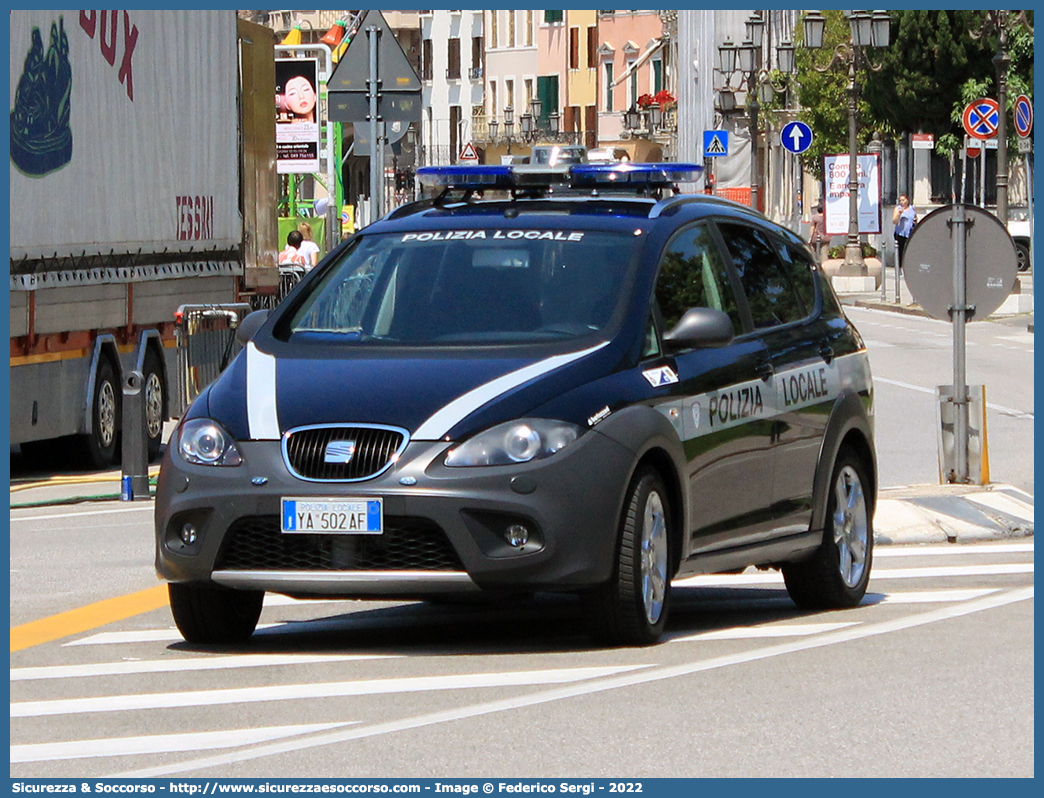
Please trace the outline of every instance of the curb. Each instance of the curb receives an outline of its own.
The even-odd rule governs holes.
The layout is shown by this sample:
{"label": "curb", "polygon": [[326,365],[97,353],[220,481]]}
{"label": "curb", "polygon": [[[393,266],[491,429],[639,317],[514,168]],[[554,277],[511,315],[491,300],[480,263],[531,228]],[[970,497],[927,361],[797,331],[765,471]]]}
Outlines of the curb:
{"label": "curb", "polygon": [[875,515],[875,543],[886,544],[963,543],[1032,537],[1034,533],[1034,497],[1010,485],[994,484],[983,486],[950,485],[889,488],[880,490]]}

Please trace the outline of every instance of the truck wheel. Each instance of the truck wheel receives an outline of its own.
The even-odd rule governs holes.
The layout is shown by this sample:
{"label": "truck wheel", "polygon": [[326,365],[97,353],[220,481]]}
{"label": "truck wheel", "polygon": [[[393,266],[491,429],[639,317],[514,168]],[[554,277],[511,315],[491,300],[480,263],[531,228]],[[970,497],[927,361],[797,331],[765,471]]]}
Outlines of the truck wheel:
{"label": "truck wheel", "polygon": [[227,644],[244,642],[253,634],[262,610],[264,591],[235,590],[214,585],[169,583],[168,588],[170,608],[177,627],[187,642],[199,644]]}
{"label": "truck wheel", "polygon": [[619,529],[617,559],[611,580],[582,596],[589,632],[596,642],[608,645],[644,646],[656,643],[663,633],[670,605],[670,508],[664,483],[659,474],[651,468],[643,468],[632,480]]}
{"label": "truck wheel", "polygon": [[1019,272],[1026,272],[1030,267],[1030,255],[1028,247],[1023,243],[1016,241],[1015,246],[1017,257],[1017,268]]}
{"label": "truck wheel", "polygon": [[105,469],[113,465],[116,459],[120,425],[121,388],[118,383],[111,363],[108,358],[103,356],[99,361],[92,400],[92,431],[81,437],[82,458],[86,467],[94,469]]}
{"label": "truck wheel", "polygon": [[850,450],[841,450],[832,472],[830,492],[827,499],[826,527],[821,545],[809,560],[784,565],[782,570],[787,591],[793,601],[802,609],[834,609],[854,607],[861,602],[865,594],[871,571],[873,548],[872,504],[864,489],[869,484],[862,461]]}
{"label": "truck wheel", "polygon": [[162,366],[159,359],[150,348],[146,353],[143,366],[144,386],[144,400],[147,438],[147,458],[150,463],[158,457],[162,441],[163,424],[165,420],[164,409],[166,397]]}

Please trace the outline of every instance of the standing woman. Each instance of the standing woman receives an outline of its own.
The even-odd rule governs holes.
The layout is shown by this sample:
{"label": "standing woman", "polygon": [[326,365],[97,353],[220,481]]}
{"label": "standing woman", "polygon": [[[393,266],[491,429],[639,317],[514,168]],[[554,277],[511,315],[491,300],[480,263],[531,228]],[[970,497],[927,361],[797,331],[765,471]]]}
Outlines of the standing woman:
{"label": "standing woman", "polygon": [[898,199],[898,203],[893,210],[894,238],[896,243],[897,259],[897,267],[902,268],[905,249],[916,221],[916,213],[908,198],[905,194],[901,194]]}
{"label": "standing woman", "polygon": [[318,246],[312,239],[312,230],[310,225],[306,222],[301,222],[298,227],[298,231],[301,233],[303,240],[299,251],[305,256],[306,262],[306,269],[310,269],[317,265],[320,250]]}

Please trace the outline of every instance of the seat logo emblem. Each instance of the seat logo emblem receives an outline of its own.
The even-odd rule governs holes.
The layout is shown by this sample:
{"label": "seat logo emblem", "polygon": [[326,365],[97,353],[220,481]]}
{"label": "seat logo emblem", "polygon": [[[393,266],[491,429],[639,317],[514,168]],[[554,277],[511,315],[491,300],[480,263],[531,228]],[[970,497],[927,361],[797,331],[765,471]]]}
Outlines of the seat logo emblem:
{"label": "seat logo emblem", "polygon": [[333,441],[327,444],[324,456],[324,462],[328,464],[346,464],[350,463],[354,456],[356,449],[356,442],[351,440],[346,441],[341,440],[339,441]]}

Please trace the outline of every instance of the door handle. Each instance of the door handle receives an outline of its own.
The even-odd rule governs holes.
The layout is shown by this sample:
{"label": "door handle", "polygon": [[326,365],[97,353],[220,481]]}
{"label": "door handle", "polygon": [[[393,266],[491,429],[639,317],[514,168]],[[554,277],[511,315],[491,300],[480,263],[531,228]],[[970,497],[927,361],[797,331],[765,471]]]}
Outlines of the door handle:
{"label": "door handle", "polygon": [[834,350],[829,344],[825,343],[820,346],[819,355],[829,364],[834,357]]}
{"label": "door handle", "polygon": [[767,381],[774,373],[774,369],[770,361],[766,360],[761,360],[756,363],[755,370],[761,379]]}

